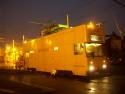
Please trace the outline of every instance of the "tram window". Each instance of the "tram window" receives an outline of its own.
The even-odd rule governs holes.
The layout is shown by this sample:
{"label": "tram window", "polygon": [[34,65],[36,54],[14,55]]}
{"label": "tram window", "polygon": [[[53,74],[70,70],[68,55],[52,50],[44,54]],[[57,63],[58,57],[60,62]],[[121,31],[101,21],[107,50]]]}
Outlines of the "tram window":
{"label": "tram window", "polygon": [[91,57],[96,56],[102,56],[103,54],[102,48],[102,44],[96,43],[86,43],[86,52],[87,56],[93,56]]}
{"label": "tram window", "polygon": [[83,47],[84,49],[84,44],[82,43],[77,43],[75,44],[74,45],[74,55],[79,55],[83,54],[83,49],[84,51]]}

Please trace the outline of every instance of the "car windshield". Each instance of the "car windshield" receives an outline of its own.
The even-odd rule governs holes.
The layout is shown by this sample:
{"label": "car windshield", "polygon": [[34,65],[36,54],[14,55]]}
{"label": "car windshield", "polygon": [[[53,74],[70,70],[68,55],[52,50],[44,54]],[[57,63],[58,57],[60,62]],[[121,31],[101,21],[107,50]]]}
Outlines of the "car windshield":
{"label": "car windshield", "polygon": [[86,50],[86,55],[90,57],[101,56],[103,56],[102,45],[101,43],[87,43],[85,44]]}

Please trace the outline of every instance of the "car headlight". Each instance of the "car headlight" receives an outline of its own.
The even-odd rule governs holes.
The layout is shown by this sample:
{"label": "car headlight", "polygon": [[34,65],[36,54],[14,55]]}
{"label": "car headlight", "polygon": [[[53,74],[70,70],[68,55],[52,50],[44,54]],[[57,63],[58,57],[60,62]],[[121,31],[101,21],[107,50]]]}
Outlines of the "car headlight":
{"label": "car headlight", "polygon": [[106,69],[107,67],[106,63],[105,65],[104,63],[102,66],[103,69]]}

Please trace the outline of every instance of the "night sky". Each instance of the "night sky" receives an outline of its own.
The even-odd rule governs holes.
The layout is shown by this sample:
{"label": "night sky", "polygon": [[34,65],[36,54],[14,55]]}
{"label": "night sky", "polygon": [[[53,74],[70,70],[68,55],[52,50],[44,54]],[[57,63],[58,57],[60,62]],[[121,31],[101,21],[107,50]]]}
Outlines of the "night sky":
{"label": "night sky", "polygon": [[111,0],[0,0],[0,37],[6,38],[4,39],[6,41],[14,39],[17,40],[17,41],[22,39],[22,35],[24,34],[27,39],[38,37],[40,36],[40,30],[42,29],[42,25],[30,23],[31,21],[39,23],[47,24],[54,23],[60,23],[65,24],[66,22],[66,13],[68,13],[70,18],[70,25],[73,26],[79,25],[86,22],[91,20],[96,21],[103,22],[106,33],[109,34],[114,30],[116,30],[115,26],[114,25],[113,18],[116,18],[118,23],[119,23],[121,29],[125,32],[125,28],[124,30],[125,24],[125,19],[124,21],[125,15],[125,7],[123,7],[117,4]]}

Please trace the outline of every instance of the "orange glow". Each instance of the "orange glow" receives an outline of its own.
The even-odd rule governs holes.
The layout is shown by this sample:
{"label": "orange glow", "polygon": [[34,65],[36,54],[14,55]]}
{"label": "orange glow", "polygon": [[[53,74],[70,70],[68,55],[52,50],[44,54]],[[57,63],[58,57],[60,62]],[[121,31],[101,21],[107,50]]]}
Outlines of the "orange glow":
{"label": "orange glow", "polygon": [[26,58],[29,58],[29,53],[28,52],[25,54]]}
{"label": "orange glow", "polygon": [[90,64],[93,64],[93,61],[90,61]]}
{"label": "orange glow", "polygon": [[31,45],[34,46],[35,40],[33,40],[35,39],[31,40]]}
{"label": "orange glow", "polygon": [[27,40],[23,40],[25,41],[22,43],[26,44],[27,42]]}
{"label": "orange glow", "polygon": [[46,40],[46,43],[49,45],[53,44],[52,43],[52,41],[50,40]]}
{"label": "orange glow", "polygon": [[8,62],[10,63],[7,63],[7,66],[15,68],[16,64],[16,63],[18,60],[20,53],[19,53],[17,48],[16,47],[12,45],[13,46],[8,46],[7,44],[5,51],[6,52],[5,55],[5,63]]}
{"label": "orange glow", "polygon": [[33,49],[31,52],[30,50],[30,54],[33,54],[34,53]]}
{"label": "orange glow", "polygon": [[59,49],[58,45],[57,47],[56,45],[54,48],[54,51],[58,51]]}
{"label": "orange glow", "polygon": [[10,46],[6,46],[8,47],[5,49],[10,50]]}
{"label": "orange glow", "polygon": [[94,29],[95,25],[94,27],[94,22],[93,24],[90,20],[90,22],[87,26],[87,28],[92,29]]}

